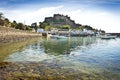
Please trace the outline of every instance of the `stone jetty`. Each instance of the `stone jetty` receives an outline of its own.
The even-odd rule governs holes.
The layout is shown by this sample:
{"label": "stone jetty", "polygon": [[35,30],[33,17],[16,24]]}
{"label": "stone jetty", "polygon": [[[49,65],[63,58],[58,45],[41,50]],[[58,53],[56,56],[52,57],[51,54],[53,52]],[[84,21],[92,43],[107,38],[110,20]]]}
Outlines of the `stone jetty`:
{"label": "stone jetty", "polygon": [[25,31],[12,28],[4,27],[0,26],[0,43],[4,43],[13,42],[20,41],[31,38],[37,37],[41,37],[42,35],[43,34],[33,32]]}

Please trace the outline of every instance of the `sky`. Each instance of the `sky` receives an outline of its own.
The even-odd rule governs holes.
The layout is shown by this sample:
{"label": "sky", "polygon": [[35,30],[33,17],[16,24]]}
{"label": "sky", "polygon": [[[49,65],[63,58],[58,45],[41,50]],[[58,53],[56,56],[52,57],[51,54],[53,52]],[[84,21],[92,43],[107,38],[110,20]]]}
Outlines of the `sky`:
{"label": "sky", "polygon": [[120,0],[0,0],[0,12],[2,12],[6,18],[7,18],[11,21],[16,20],[17,22],[21,22],[29,25],[35,22],[40,22],[44,21],[45,17],[52,17],[54,13],[55,14],[60,14],[67,15],[73,20],[75,20],[75,22],[84,25],[89,25],[93,27],[93,28],[105,30],[107,32],[120,33]]}

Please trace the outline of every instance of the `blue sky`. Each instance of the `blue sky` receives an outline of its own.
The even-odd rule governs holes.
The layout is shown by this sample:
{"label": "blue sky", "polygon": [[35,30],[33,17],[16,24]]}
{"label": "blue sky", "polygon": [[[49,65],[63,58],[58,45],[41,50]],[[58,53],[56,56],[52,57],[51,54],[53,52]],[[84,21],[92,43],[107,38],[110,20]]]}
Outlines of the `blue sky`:
{"label": "blue sky", "polygon": [[42,22],[46,16],[47,17],[51,16],[54,14],[60,13],[61,14],[67,15],[71,17],[71,19],[75,20],[76,23],[79,23],[84,25],[86,24],[94,27],[95,28],[102,29],[106,31],[107,32],[120,32],[120,0],[0,0],[0,12],[3,12],[5,17],[9,18],[11,21],[15,20],[18,22],[25,22],[26,24],[30,24],[33,22]]}

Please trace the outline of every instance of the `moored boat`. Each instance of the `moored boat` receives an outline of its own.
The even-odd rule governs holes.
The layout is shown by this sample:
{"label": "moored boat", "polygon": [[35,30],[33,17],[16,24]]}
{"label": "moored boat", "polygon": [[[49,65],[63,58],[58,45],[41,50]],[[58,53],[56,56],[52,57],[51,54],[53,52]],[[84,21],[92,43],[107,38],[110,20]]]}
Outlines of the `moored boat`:
{"label": "moored boat", "polygon": [[53,35],[52,34],[51,38],[56,39],[66,39],[68,37],[65,36]]}
{"label": "moored boat", "polygon": [[109,35],[105,35],[100,37],[102,39],[115,39],[117,37],[115,36]]}

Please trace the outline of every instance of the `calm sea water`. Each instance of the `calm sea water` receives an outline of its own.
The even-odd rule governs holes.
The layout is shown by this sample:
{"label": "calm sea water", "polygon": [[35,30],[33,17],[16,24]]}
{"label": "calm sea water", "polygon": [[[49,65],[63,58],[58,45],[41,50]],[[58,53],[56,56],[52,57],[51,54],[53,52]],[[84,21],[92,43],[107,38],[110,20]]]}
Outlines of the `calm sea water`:
{"label": "calm sea water", "polygon": [[92,37],[70,37],[72,38],[63,39],[59,39],[43,38],[35,42],[23,47],[22,49],[20,48],[15,51],[11,54],[7,56],[4,60],[4,61],[15,62],[23,62],[30,61],[35,62],[52,63],[58,63],[58,65],[62,66],[65,68],[75,68],[73,69],[89,72],[94,72],[106,71],[118,73],[120,74],[120,40],[119,38],[107,40],[103,40],[98,38]]}

